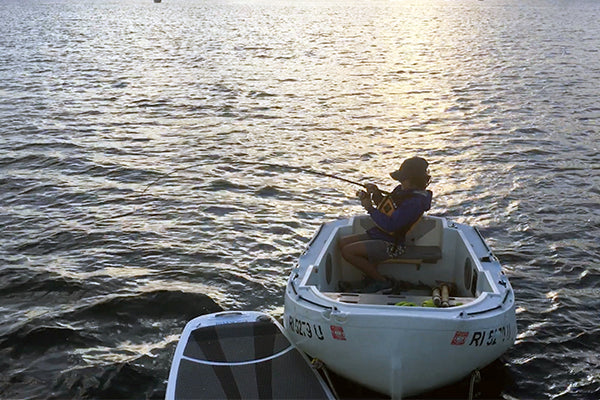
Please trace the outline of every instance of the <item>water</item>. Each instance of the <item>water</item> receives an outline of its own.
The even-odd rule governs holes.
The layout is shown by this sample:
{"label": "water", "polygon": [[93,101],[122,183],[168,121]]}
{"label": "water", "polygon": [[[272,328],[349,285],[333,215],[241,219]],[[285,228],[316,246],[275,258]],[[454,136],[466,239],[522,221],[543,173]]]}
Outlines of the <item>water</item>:
{"label": "water", "polygon": [[[402,158],[418,154],[430,160],[435,197],[432,213],[478,226],[501,261],[517,293],[519,335],[515,346],[498,362],[482,372],[481,397],[513,399],[595,399],[600,397],[600,172],[600,101],[597,94],[600,77],[600,2],[583,0],[274,1],[130,0],[3,0],[0,9],[0,398],[162,398],[171,358],[184,323],[194,316],[223,309],[262,310],[281,317],[286,277],[312,234],[322,222],[361,211],[351,184],[283,169],[236,163],[232,159],[305,166],[357,180],[365,178],[391,187],[387,173],[398,167]],[[430,396],[466,398],[465,381]]]}

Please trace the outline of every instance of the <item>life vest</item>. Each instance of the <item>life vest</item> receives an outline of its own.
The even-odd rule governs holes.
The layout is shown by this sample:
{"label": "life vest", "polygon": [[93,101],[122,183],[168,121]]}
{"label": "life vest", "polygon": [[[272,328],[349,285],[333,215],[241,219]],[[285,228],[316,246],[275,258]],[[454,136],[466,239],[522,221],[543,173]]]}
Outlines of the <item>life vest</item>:
{"label": "life vest", "polygon": [[397,208],[392,198],[392,197],[391,193],[385,196],[384,196],[377,206],[377,209],[383,213],[388,216],[391,216],[392,214],[395,210]]}
{"label": "life vest", "polygon": [[[389,217],[404,201],[415,196],[423,195],[426,191],[406,191],[402,190],[398,192],[394,191],[384,196],[381,201],[377,205],[377,209]],[[422,212],[416,220],[399,230],[391,232],[383,229],[377,225],[378,229],[394,237],[397,242],[404,238],[406,235],[415,225],[421,218],[423,213]]]}

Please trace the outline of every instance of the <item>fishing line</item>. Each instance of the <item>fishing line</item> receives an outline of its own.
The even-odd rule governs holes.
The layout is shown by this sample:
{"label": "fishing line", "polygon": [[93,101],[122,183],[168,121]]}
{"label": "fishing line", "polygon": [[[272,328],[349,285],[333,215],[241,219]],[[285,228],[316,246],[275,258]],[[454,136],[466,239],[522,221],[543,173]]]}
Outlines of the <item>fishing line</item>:
{"label": "fishing line", "polygon": [[[261,166],[284,169],[292,171],[307,173],[318,176],[327,177],[365,188],[367,188],[367,185],[358,181],[338,176],[333,174],[315,170],[309,167],[283,164],[279,164],[259,161],[252,161],[229,159],[223,159],[221,160],[206,160],[202,162],[175,169],[167,173],[163,174],[145,186],[138,196],[142,196],[155,184],[177,173],[199,167],[209,165],[250,165]],[[134,214],[138,208],[126,213],[101,219],[100,221],[117,218]],[[383,194],[387,194],[387,192],[382,191]]]}
{"label": "fishing line", "polygon": [[223,160],[219,161],[208,161],[176,169],[168,173],[161,176],[146,186],[140,195],[142,195],[153,185],[161,180],[179,172],[190,169],[206,165],[217,164],[235,164],[254,165],[265,166],[273,168],[280,168],[295,171],[309,173],[315,175],[327,177],[335,179],[366,188],[366,184],[353,180],[341,177],[336,175],[315,170],[308,167],[264,162],[256,161],[232,160]]}

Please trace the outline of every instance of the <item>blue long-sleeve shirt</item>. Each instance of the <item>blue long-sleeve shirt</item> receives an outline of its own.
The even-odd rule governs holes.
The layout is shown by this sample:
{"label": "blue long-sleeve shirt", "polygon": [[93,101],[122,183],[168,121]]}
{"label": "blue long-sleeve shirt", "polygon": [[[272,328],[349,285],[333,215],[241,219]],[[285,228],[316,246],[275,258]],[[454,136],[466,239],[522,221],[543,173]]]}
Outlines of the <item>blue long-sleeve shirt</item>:
{"label": "blue long-sleeve shirt", "polygon": [[387,215],[373,207],[367,208],[368,213],[377,226],[368,230],[367,232],[371,239],[377,239],[399,244],[403,244],[405,239],[405,234],[416,221],[422,216],[424,212],[430,209],[432,198],[432,192],[428,190],[403,190],[399,185],[392,193],[392,198],[396,206],[396,208],[390,216]]}

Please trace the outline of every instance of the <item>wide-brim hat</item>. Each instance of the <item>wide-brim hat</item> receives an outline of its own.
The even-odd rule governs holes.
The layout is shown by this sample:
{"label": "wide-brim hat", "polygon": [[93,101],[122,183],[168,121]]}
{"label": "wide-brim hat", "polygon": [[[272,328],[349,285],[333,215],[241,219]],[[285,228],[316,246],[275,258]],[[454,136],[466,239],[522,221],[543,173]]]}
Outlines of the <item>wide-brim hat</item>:
{"label": "wide-brim hat", "polygon": [[429,178],[428,171],[428,162],[424,159],[420,157],[414,157],[404,160],[399,169],[389,174],[394,180],[401,181],[407,179],[418,179]]}

